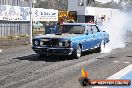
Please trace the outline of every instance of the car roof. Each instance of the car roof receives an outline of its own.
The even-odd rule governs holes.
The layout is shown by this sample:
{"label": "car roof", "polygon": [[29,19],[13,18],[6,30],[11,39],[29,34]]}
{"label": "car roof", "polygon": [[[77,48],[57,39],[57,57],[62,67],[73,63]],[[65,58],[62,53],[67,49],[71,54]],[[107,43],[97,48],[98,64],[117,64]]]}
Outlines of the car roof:
{"label": "car roof", "polygon": [[64,23],[60,25],[85,25],[83,26],[88,25],[97,25],[93,23]]}

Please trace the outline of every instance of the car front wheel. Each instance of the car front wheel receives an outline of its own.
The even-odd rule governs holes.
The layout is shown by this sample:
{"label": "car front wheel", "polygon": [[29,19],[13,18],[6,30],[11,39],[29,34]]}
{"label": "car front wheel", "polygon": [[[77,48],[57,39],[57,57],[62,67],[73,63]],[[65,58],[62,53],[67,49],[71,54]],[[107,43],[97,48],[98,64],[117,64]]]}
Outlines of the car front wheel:
{"label": "car front wheel", "polygon": [[78,45],[76,49],[73,54],[74,58],[78,58],[81,57],[82,53],[82,50],[80,46]]}

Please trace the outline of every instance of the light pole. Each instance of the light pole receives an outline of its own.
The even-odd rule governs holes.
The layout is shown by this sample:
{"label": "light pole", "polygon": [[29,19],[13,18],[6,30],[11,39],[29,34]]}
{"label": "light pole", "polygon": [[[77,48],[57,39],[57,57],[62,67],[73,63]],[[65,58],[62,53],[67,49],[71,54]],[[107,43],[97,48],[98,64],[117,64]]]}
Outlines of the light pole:
{"label": "light pole", "polygon": [[32,2],[33,4],[36,3],[36,0],[19,0],[22,1],[28,1],[30,5],[30,26],[29,37],[29,41],[31,45],[32,43],[33,34],[32,25],[32,6],[33,8]]}
{"label": "light pole", "polygon": [[32,0],[28,1],[30,2],[30,43],[32,44],[33,31],[32,28]]}
{"label": "light pole", "polygon": [[34,8],[34,4],[36,3],[36,0],[32,0],[28,1],[30,2],[30,43],[32,44],[33,35],[33,31],[32,26],[33,26],[32,19],[32,8]]}

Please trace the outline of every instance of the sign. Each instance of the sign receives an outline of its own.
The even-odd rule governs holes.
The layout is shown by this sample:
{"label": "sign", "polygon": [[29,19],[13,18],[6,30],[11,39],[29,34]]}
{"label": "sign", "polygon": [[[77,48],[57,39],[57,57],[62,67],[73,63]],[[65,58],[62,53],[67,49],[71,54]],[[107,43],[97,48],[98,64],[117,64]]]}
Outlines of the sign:
{"label": "sign", "polygon": [[[0,5],[0,20],[16,21],[30,21],[30,7],[24,7],[14,6],[4,5]],[[33,18],[32,20],[36,22],[37,21],[58,21],[58,10],[50,9],[36,8],[32,8],[32,18]]]}
{"label": "sign", "polygon": [[42,8],[33,8],[32,11],[32,17],[33,15],[32,19],[34,23],[35,22],[40,21],[41,11],[44,9]]}
{"label": "sign", "polygon": [[8,10],[7,13],[7,17],[8,21],[19,21],[20,19],[20,7],[18,6],[10,6],[10,8],[5,9]]}
{"label": "sign", "polygon": [[58,21],[58,10],[48,9],[42,9],[44,10],[40,11],[40,21]]}
{"label": "sign", "polygon": [[20,17],[19,21],[30,21],[30,7],[20,7]]}
{"label": "sign", "polygon": [[10,7],[9,5],[0,5],[0,20],[7,20],[7,11],[8,13],[7,8],[11,8]]}

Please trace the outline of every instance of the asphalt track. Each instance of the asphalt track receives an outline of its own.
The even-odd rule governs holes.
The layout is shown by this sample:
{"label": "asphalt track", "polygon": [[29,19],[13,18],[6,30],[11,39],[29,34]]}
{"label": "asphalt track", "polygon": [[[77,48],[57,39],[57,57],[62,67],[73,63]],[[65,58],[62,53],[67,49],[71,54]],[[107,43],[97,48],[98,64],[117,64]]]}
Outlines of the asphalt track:
{"label": "asphalt track", "polygon": [[[109,53],[94,53],[88,52],[84,53],[82,57],[78,59],[71,58],[67,56],[56,56],[40,57],[33,52],[31,48],[31,46],[24,46],[11,48],[2,50],[2,52],[0,52],[0,88],[83,88],[79,83],[78,79],[81,75],[81,71],[82,67],[89,72],[89,78],[92,79],[106,79],[120,71],[126,67],[132,64],[132,33],[129,33],[126,37],[126,46],[125,48],[121,48],[115,49],[111,52]],[[122,76],[122,78],[126,77],[130,78],[129,73],[127,73],[127,75]],[[94,86],[88,86],[84,88],[91,88]]]}

